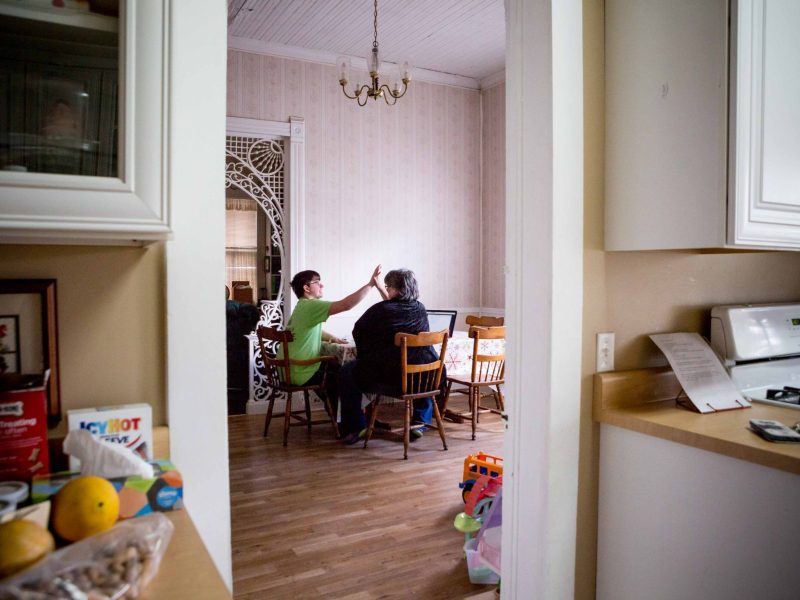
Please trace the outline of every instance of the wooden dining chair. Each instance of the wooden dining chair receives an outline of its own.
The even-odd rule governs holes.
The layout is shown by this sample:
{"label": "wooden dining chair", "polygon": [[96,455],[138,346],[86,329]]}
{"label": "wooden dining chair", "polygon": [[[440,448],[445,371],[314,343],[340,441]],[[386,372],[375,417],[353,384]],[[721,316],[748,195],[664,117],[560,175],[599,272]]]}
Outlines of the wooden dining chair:
{"label": "wooden dining chair", "polygon": [[[437,401],[441,391],[440,387],[446,349],[449,335],[447,330],[436,332],[422,332],[418,334],[399,333],[395,334],[395,345],[400,347],[401,361],[401,383],[402,395],[398,398],[405,403],[403,431],[404,453],[403,459],[407,459],[411,430],[429,426],[438,430],[443,446],[443,450],[447,450],[445,432]],[[408,348],[431,346],[441,343],[440,359],[428,364],[408,364]],[[433,398],[432,404],[436,425],[428,424],[411,425],[414,400],[429,398]],[[375,395],[368,408],[369,420],[363,448],[366,448],[373,432],[380,403],[389,397],[381,395]]]}
{"label": "wooden dining chair", "polygon": [[[289,355],[289,342],[293,341],[293,334],[289,331],[271,327],[259,326],[256,331],[264,365],[266,384],[270,389],[269,401],[263,436],[267,436],[277,395],[282,392],[286,397],[286,404],[283,415],[284,420],[283,431],[283,446],[287,446],[289,428],[293,426],[306,426],[310,436],[312,425],[331,423],[335,437],[339,437],[336,415],[333,411],[325,387],[327,372],[319,383],[300,385],[292,385],[290,365],[309,365],[326,362],[336,362],[336,358],[331,356],[322,356],[307,360],[294,360]],[[324,402],[329,420],[312,420],[309,392],[315,392]],[[303,392],[304,409],[292,411],[292,397],[294,392]],[[277,348],[279,344],[283,351],[283,357],[279,358],[267,348]]]}
{"label": "wooden dining chair", "polygon": [[[504,384],[505,364],[505,351],[497,354],[480,354],[480,347],[481,341],[490,340],[505,340],[505,326],[485,327],[471,326],[468,334],[473,340],[472,365],[470,377],[454,374],[449,374],[442,410],[444,412],[451,393],[462,393],[469,396],[469,411],[465,413],[455,413],[460,417],[465,418],[469,417],[472,424],[472,439],[475,439],[480,410],[486,410],[499,414],[504,411],[504,397],[500,386]],[[481,406],[482,393],[488,387],[495,400],[496,409]],[[452,389],[453,384],[463,387]]]}
{"label": "wooden dining chair", "polygon": [[493,327],[500,326],[504,326],[504,317],[468,315],[464,319],[468,326]]}

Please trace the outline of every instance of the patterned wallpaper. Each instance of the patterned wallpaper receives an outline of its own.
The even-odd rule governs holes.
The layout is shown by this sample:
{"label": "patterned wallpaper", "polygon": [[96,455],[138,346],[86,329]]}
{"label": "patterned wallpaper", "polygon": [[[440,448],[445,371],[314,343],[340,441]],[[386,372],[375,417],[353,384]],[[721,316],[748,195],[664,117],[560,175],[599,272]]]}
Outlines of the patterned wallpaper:
{"label": "patterned wallpaper", "polygon": [[[480,91],[413,81],[405,97],[389,108],[380,100],[363,107],[343,97],[334,66],[231,50],[228,55],[228,116],[284,121],[293,114],[306,120],[306,266],[319,271],[326,286],[326,298],[339,299],[365,282],[377,262],[385,268],[408,267],[416,272],[421,288],[421,300],[430,308],[473,308],[481,306],[480,262],[497,265],[503,262],[481,256],[480,139]],[[354,320],[375,299],[371,295],[346,321]],[[487,307],[502,307],[502,285],[499,297],[493,295]],[[491,229],[494,242],[502,253],[502,243]],[[491,281],[495,294],[499,285]]]}
{"label": "patterned wallpaper", "polygon": [[482,187],[482,254],[481,258],[482,278],[481,305],[486,310],[503,311],[505,304],[504,300],[505,228],[505,83],[500,83],[482,91],[483,105],[482,132],[483,136],[482,163],[483,180]]}

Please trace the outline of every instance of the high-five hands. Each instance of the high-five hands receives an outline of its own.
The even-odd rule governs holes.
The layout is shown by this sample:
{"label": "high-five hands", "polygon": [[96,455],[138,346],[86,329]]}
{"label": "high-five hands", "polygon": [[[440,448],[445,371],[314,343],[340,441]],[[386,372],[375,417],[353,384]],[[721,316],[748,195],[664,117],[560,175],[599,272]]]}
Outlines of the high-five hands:
{"label": "high-five hands", "polygon": [[378,264],[375,269],[371,277],[370,284],[372,286],[379,286],[380,282],[381,270],[381,264]]}

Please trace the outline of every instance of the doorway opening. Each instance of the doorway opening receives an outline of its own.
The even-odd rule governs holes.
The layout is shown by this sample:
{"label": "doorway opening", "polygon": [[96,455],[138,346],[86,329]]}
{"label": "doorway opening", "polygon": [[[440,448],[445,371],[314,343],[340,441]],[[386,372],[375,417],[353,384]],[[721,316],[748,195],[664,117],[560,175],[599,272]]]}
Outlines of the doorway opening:
{"label": "doorway opening", "polygon": [[287,123],[230,118],[227,123],[225,176],[226,232],[225,262],[228,414],[263,413],[266,407],[267,388],[260,369],[255,328],[259,325],[283,324],[291,309],[288,291],[292,257],[302,254],[291,244],[288,225],[295,206],[302,204],[302,189],[291,175],[302,173],[302,119],[293,118]]}

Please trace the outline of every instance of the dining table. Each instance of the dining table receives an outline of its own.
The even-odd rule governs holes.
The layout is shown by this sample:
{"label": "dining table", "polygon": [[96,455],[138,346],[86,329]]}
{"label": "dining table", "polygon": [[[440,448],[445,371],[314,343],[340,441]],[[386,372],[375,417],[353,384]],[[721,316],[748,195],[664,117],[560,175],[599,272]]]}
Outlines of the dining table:
{"label": "dining table", "polygon": [[[472,372],[472,360],[474,349],[474,339],[470,338],[466,331],[454,331],[453,335],[448,340],[444,360],[448,376],[470,377]],[[357,359],[357,350],[354,342],[348,341],[344,343],[322,342],[320,353],[324,355],[336,357],[340,365]],[[479,341],[478,352],[483,355],[490,355],[503,354],[505,350],[505,339],[487,339]],[[446,408],[444,417],[457,422],[462,422],[463,418],[457,413]],[[362,407],[370,402],[369,394],[362,401]],[[437,344],[433,348],[440,354],[441,345]]]}
{"label": "dining table", "polygon": [[[472,357],[474,349],[474,340],[468,337],[467,331],[454,331],[453,336],[448,339],[444,360],[448,375],[470,376],[472,367]],[[344,343],[322,342],[321,355],[335,356],[340,364],[357,359],[357,352],[355,343],[348,341]],[[479,353],[488,355],[501,354],[505,352],[505,339],[488,339],[479,341]],[[439,353],[442,345],[436,344],[433,348]]]}

